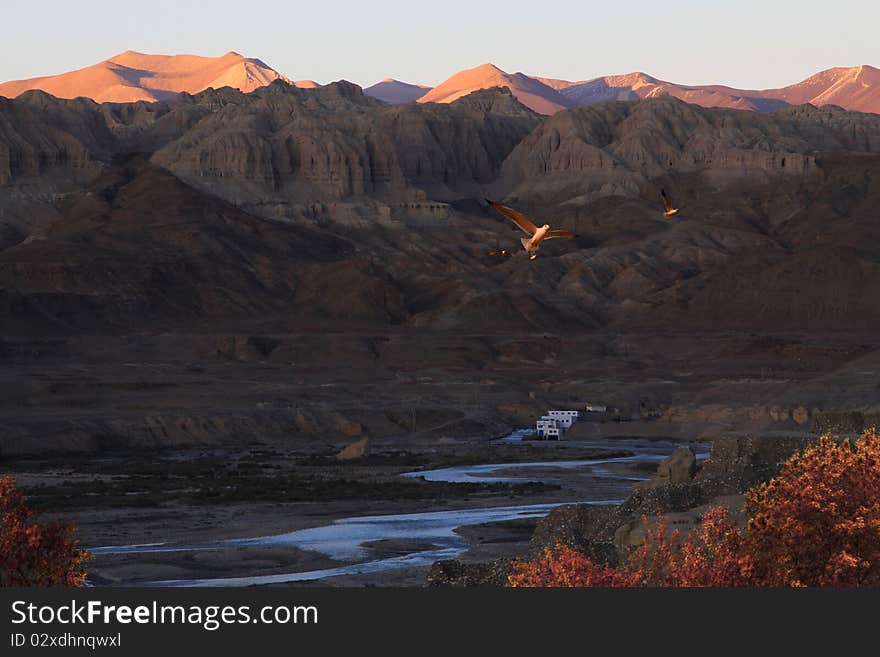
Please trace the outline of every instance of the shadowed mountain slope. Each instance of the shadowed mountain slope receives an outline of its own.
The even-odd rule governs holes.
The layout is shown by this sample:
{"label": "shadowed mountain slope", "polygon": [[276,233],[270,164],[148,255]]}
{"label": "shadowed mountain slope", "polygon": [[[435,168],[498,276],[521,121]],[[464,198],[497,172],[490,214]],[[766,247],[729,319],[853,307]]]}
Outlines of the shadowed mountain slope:
{"label": "shadowed mountain slope", "polygon": [[365,95],[371,96],[389,104],[397,104],[413,102],[419,99],[430,91],[431,87],[420,85],[410,84],[389,78],[364,89]]}
{"label": "shadowed mountain slope", "polygon": [[[0,265],[0,285],[8,331],[122,330],[179,323],[264,321],[293,326],[383,326],[478,331],[580,330],[598,328],[828,327],[842,321],[859,326],[880,318],[876,209],[880,196],[880,117],[833,108],[793,107],[769,114],[697,107],[672,98],[606,103],[557,113],[543,120],[504,89],[481,90],[449,104],[384,105],[347,82],[304,91],[278,81],[247,95],[229,88],[178,97],[174,102],[109,105],[57,99],[37,91],[0,104],[0,204],[4,229]],[[537,221],[578,233],[579,239],[546,243],[537,261],[486,255],[500,246],[516,249],[519,235],[481,201],[486,196],[508,201]],[[658,189],[667,189],[682,213],[673,221],[663,220]]]}

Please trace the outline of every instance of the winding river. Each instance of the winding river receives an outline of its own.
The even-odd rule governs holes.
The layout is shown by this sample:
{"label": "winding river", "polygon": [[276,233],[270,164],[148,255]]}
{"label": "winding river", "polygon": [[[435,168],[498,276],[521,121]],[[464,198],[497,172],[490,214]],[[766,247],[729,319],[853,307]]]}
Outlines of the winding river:
{"label": "winding river", "polygon": [[[544,476],[546,471],[565,470],[585,479],[587,494],[576,500],[544,504],[521,505],[342,518],[328,525],[271,535],[198,544],[161,543],[88,548],[95,555],[112,554],[223,550],[236,548],[289,546],[322,553],[336,560],[357,562],[319,570],[227,578],[169,580],[138,583],[138,586],[248,586],[314,580],[335,576],[360,574],[429,565],[438,560],[455,558],[469,549],[470,545],[455,530],[464,526],[544,516],[557,506],[574,503],[598,505],[620,504],[630,492],[632,482],[643,478],[615,473],[612,468],[616,464],[633,464],[660,461],[674,449],[676,443],[638,440],[616,440],[612,441],[576,441],[552,444],[601,450],[630,451],[633,456],[586,460],[567,460],[469,465],[405,473],[401,476],[440,482],[517,483],[532,481],[554,481],[554,476]],[[388,558],[370,560],[370,549],[364,545],[388,539],[397,540],[412,540],[431,545],[430,549]],[[520,442],[525,431],[517,431],[500,441],[507,443]],[[530,475],[528,470],[542,469],[538,476]]]}

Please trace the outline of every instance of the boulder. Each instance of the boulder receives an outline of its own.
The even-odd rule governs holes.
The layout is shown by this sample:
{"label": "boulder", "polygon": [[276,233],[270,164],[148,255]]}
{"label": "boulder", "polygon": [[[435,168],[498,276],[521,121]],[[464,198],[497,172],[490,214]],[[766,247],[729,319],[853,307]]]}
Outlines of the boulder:
{"label": "boulder", "polygon": [[344,448],[336,455],[336,459],[343,461],[358,459],[367,456],[369,452],[369,437],[365,437],[350,444]]}
{"label": "boulder", "polygon": [[662,461],[658,466],[657,477],[664,483],[683,483],[688,481],[693,478],[697,470],[696,455],[693,449],[689,447],[679,447],[669,456]]}
{"label": "boulder", "polygon": [[636,484],[635,488],[640,489],[651,488],[668,484],[685,483],[693,479],[697,471],[696,454],[690,447],[678,447],[673,453],[660,462],[655,477],[650,480]]}

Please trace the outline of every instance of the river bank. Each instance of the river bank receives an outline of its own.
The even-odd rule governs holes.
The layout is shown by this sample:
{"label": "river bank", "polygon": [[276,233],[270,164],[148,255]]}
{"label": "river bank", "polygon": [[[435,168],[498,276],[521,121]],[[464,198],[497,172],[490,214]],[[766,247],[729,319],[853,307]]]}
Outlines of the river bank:
{"label": "river bank", "polygon": [[[148,582],[206,583],[209,579],[241,584],[320,580],[322,584],[412,583],[410,573],[424,570],[435,560],[470,554],[481,559],[509,556],[527,543],[535,519],[556,505],[578,501],[609,503],[625,499],[633,480],[645,478],[672,447],[672,442],[615,440],[565,444],[496,442],[443,448],[412,445],[374,452],[363,464],[341,463],[318,454],[262,452],[179,454],[101,458],[78,464],[33,460],[18,463],[18,477],[37,505],[60,507],[52,516],[78,525],[82,542],[90,548],[165,543],[126,550],[97,549],[88,573],[94,584],[134,584]],[[295,483],[310,482],[325,497],[311,500],[303,489],[287,489],[295,472]],[[346,554],[328,547],[328,532],[340,535],[349,543]],[[369,532],[364,532],[364,516],[375,518]],[[418,531],[395,529],[408,522]]]}

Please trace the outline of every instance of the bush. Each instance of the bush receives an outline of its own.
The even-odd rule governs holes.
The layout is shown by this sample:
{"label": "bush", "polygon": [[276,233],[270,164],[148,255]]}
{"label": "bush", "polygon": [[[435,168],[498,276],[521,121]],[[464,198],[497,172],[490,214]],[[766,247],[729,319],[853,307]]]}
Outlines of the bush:
{"label": "bush", "polygon": [[776,478],[750,491],[746,496],[745,509],[749,518],[748,529],[749,549],[753,562],[755,580],[765,586],[875,586],[880,584],[880,438],[872,428],[853,444],[848,440],[838,444],[825,436],[817,444],[790,458]]}
{"label": "bush", "polygon": [[517,587],[629,587],[639,585],[639,580],[631,577],[628,573],[611,567],[606,564],[597,564],[585,555],[563,544],[558,544],[554,549],[546,548],[544,557],[530,562],[521,562],[515,565],[515,572],[508,577],[510,585]]}
{"label": "bush", "polygon": [[520,561],[514,565],[514,573],[509,576],[509,585],[519,587],[630,587],[645,586],[678,587],[735,586],[749,584],[751,567],[748,559],[743,557],[743,536],[735,527],[726,507],[715,507],[703,515],[700,530],[689,533],[683,540],[678,530],[669,532],[665,519],[661,516],[649,531],[641,546],[632,552],[621,566],[613,568],[605,564],[597,564],[588,557],[560,543],[552,549],[547,549],[541,558],[529,561]]}
{"label": "bush", "polygon": [[726,507],[715,507],[703,514],[700,527],[683,538],[677,530],[670,533],[662,515],[637,550],[632,551],[618,569],[594,561],[561,544],[535,560],[518,562],[509,580],[512,586],[660,586],[681,587],[714,586],[877,586],[880,582],[880,440],[874,430],[868,430],[858,441],[837,443],[825,436],[815,445],[789,458],[776,478],[747,492],[744,507],[749,520],[745,531],[736,528]]}
{"label": "bush", "polygon": [[89,556],[87,552],[78,548],[78,541],[73,527],[59,524],[41,524],[36,521],[23,496],[16,487],[14,478],[8,476],[0,478],[0,573],[0,586],[42,586],[63,585],[77,587],[84,586],[86,572],[83,563]]}

